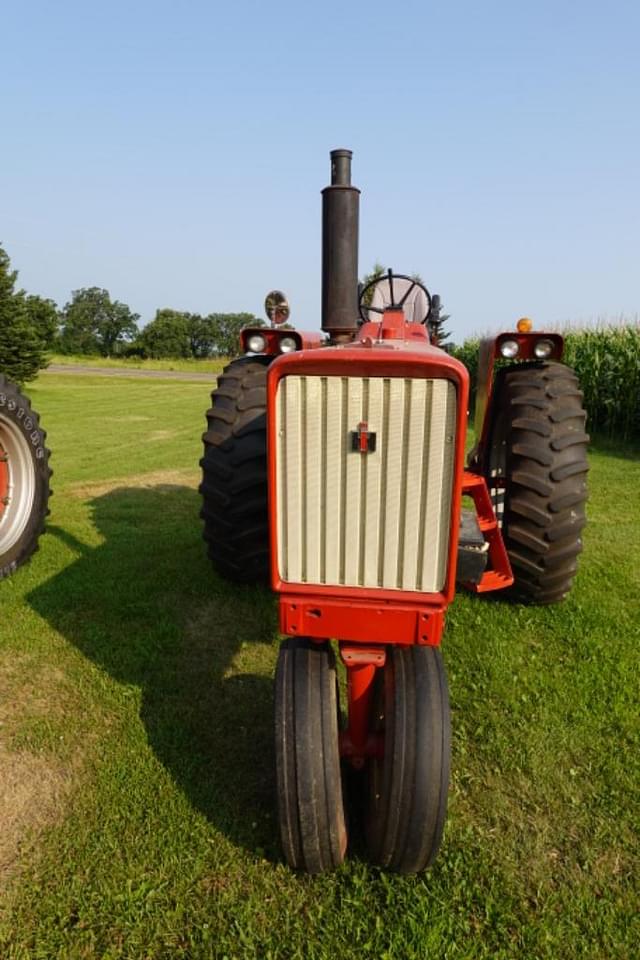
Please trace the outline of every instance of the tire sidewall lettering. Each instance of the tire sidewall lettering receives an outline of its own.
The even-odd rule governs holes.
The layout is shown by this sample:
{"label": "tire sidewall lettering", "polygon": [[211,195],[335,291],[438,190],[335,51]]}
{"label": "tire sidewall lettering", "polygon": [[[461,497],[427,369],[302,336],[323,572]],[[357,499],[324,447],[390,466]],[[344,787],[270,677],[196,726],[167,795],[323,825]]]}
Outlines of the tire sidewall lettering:
{"label": "tire sidewall lettering", "polygon": [[0,408],[5,408],[6,414],[10,414],[9,420],[20,428],[29,442],[34,458],[38,461],[44,461],[46,457],[43,436],[29,408],[19,405],[17,400],[4,392],[0,392]]}

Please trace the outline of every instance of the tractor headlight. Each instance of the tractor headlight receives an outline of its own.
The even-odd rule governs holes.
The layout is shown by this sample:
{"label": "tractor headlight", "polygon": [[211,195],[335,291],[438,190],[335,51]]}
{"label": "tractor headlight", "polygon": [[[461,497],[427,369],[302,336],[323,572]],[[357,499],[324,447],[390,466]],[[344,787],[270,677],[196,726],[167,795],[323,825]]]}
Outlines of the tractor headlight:
{"label": "tractor headlight", "polygon": [[534,346],[534,354],[539,359],[546,359],[554,352],[554,345],[552,341],[548,339],[539,339]]}
{"label": "tractor headlight", "polygon": [[297,343],[294,337],[288,336],[284,336],[279,341],[279,349],[281,353],[287,353],[294,352],[297,348]]}
{"label": "tractor headlight", "polygon": [[510,339],[502,342],[500,346],[500,352],[503,357],[507,359],[513,359],[519,354],[519,343],[515,340]]}
{"label": "tractor headlight", "polygon": [[247,348],[249,352],[258,353],[264,352],[266,345],[266,340],[264,336],[260,334],[252,334],[247,341]]}

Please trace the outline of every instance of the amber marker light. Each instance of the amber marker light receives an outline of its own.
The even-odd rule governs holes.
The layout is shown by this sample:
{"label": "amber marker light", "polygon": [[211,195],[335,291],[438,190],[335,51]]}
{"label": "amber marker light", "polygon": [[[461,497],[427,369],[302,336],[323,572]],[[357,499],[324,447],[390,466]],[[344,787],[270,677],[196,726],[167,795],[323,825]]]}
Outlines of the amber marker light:
{"label": "amber marker light", "polygon": [[533,327],[533,321],[525,316],[517,321],[517,331],[523,334],[530,333]]}

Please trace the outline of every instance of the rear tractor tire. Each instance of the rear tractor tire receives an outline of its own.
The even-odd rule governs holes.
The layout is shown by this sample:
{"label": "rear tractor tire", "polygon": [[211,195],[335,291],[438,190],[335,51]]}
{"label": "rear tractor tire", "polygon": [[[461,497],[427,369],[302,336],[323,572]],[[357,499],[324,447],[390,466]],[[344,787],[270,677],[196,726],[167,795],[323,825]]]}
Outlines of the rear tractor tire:
{"label": "rear tractor tire", "polygon": [[347,844],[338,737],[338,701],[335,662],[332,650],[327,642],[318,643],[306,638],[288,638],[281,646],[277,665],[275,691],[275,745],[278,811],[283,852],[289,867],[316,874],[335,868],[343,861]]}
{"label": "rear tractor tire", "polygon": [[46,433],[40,428],[38,415],[31,409],[29,399],[19,391],[17,387],[0,374],[0,580],[10,575],[33,554],[37,547],[48,510],[50,469],[48,465],[49,451],[45,445]]}
{"label": "rear tractor tire", "polygon": [[582,549],[581,532],[586,522],[585,514],[588,435],[585,431],[586,416],[576,374],[560,363],[542,362],[506,368],[500,373],[496,389],[495,419],[489,439],[489,452],[486,477],[514,575],[513,598],[523,602],[547,604],[562,600],[570,591],[577,569],[577,558]]}
{"label": "rear tractor tire", "polygon": [[266,427],[266,376],[270,358],[239,358],[226,366],[211,397],[213,406],[207,411],[207,429],[203,436],[204,454],[200,462],[204,473],[200,489],[203,499],[201,516],[204,521],[204,538],[208,545],[208,555],[216,571],[228,580],[238,583],[267,583],[269,578],[269,545],[267,491]]}

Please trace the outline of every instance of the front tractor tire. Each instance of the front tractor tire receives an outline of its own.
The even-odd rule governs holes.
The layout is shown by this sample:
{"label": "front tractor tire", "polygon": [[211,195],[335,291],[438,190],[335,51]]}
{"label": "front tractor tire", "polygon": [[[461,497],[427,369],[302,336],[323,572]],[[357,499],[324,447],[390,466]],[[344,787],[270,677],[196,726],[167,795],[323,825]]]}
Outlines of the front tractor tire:
{"label": "front tractor tire", "polygon": [[203,470],[203,477],[200,489],[203,499],[201,516],[204,521],[204,538],[208,545],[208,554],[215,570],[226,579],[238,583],[267,583],[269,578],[269,553],[266,440],[266,376],[270,358],[249,357],[235,360],[225,367],[211,396],[212,404],[207,413],[207,429],[203,436],[204,454],[200,462]]}
{"label": "front tractor tire", "polygon": [[50,469],[48,465],[49,451],[45,445],[46,433],[40,428],[38,415],[32,410],[28,398],[19,391],[17,387],[0,374],[0,579],[9,576],[35,552],[48,510]]}
{"label": "front tractor tire", "polygon": [[366,830],[369,852],[373,862],[404,874],[420,872],[431,865],[440,847],[446,816],[451,744],[450,715],[446,675],[440,649],[430,646],[392,647],[388,650],[386,663],[376,678],[377,688],[374,695],[374,730],[383,743],[382,754],[374,757],[368,763],[368,800]]}
{"label": "front tractor tire", "polygon": [[588,435],[585,431],[586,416],[577,377],[571,369],[559,363],[543,362],[509,367],[500,372],[496,387],[495,418],[489,438],[489,459],[485,476],[491,492],[514,576],[513,598],[523,602],[547,605],[562,600],[570,591],[577,569],[577,558],[582,549],[581,532],[586,522],[585,514]]}
{"label": "front tractor tire", "polygon": [[275,695],[275,746],[278,811],[282,846],[287,863],[291,868],[316,874],[333,869],[343,861],[348,843],[343,800],[339,746],[337,681],[334,655],[328,642],[315,642],[307,638],[289,638],[281,645],[276,672]]}

